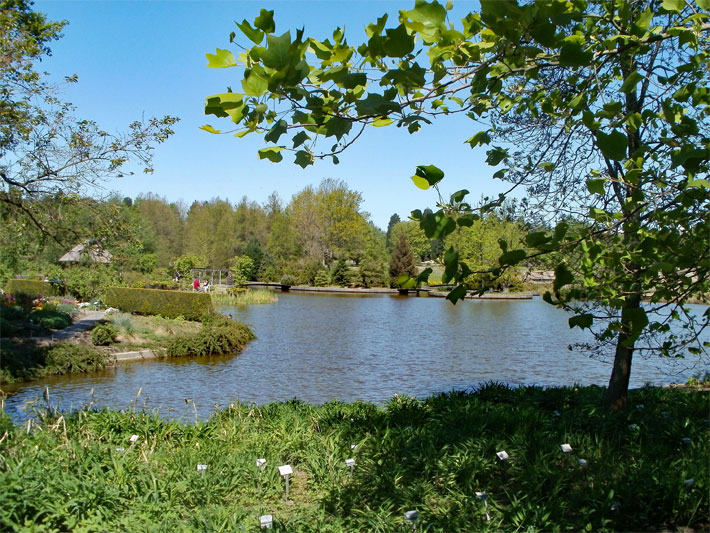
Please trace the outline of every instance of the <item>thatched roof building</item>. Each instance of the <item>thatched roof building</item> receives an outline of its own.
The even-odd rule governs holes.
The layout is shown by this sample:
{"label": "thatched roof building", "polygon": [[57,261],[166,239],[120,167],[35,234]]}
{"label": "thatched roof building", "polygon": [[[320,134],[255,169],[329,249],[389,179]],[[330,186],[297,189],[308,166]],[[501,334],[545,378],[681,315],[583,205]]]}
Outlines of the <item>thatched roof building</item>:
{"label": "thatched roof building", "polygon": [[112,257],[110,253],[106,250],[101,249],[99,246],[87,243],[83,243],[77,245],[68,252],[58,259],[59,262],[70,263],[76,263],[84,261],[95,263],[102,263],[107,264],[111,262]]}

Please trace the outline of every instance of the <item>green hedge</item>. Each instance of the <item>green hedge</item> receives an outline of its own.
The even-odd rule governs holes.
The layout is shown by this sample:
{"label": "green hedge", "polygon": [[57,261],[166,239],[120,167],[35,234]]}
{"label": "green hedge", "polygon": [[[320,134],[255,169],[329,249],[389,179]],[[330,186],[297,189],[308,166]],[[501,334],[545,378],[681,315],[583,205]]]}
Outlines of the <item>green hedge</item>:
{"label": "green hedge", "polygon": [[211,296],[207,293],[188,292],[168,290],[108,287],[105,294],[104,303],[107,307],[115,307],[122,311],[148,315],[159,315],[170,318],[182,317],[189,320],[199,320],[205,315],[212,312]]}
{"label": "green hedge", "polygon": [[45,281],[25,279],[9,279],[5,288],[5,292],[12,295],[19,294],[24,294],[33,297],[58,295],[58,291],[56,286],[50,283]]}

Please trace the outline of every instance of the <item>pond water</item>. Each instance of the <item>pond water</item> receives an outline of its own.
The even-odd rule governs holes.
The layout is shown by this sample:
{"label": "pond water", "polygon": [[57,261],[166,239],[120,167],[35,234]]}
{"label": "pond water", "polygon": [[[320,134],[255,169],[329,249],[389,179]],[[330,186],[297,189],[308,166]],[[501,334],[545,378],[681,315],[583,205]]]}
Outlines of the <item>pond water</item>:
{"label": "pond water", "polygon": [[[375,295],[369,296],[280,293],[276,304],[222,310],[251,325],[257,337],[240,355],[129,363],[95,374],[59,376],[22,385],[7,398],[5,408],[16,421],[27,416],[22,406],[41,397],[45,387],[49,387],[51,403],[66,411],[91,403],[120,410],[133,407],[159,408],[163,415],[176,418],[206,417],[231,401],[265,403],[296,398],[316,404],[331,400],[385,402],[396,393],[422,397],[438,392],[472,388],[489,381],[548,386],[580,384],[607,384],[611,368],[609,362],[592,359],[568,349],[569,344],[590,340],[584,331],[568,329],[566,313],[538,299],[517,301],[464,301],[454,306],[444,299]],[[693,366],[690,360],[634,359],[630,387],[683,381],[708,367]]]}

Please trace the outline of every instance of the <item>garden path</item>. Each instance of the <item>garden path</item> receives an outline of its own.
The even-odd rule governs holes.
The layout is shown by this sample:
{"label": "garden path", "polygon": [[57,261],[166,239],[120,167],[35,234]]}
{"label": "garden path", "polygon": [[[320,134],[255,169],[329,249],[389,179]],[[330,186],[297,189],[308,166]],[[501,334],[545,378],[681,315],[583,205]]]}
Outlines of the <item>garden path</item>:
{"label": "garden path", "polygon": [[47,337],[35,338],[35,340],[65,340],[73,337],[80,333],[92,329],[96,323],[104,318],[104,311],[82,311],[79,316],[78,320],[68,327],[58,331]]}

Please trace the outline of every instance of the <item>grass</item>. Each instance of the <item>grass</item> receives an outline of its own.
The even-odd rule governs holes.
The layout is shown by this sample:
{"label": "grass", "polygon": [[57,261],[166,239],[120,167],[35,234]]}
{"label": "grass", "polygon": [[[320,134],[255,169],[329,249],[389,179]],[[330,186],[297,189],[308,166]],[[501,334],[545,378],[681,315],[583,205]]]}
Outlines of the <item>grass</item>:
{"label": "grass", "polygon": [[[361,403],[312,406],[296,401],[260,406],[234,403],[206,420],[191,425],[167,420],[154,413],[85,410],[68,415],[41,410],[21,428],[0,417],[0,530],[258,531],[258,516],[272,513],[275,531],[407,531],[403,513],[414,508],[420,514],[419,531],[456,531],[621,530],[666,531],[684,527],[708,528],[710,476],[709,394],[694,390],[646,388],[630,392],[632,409],[613,414],[598,406],[602,388],[513,389],[491,384],[472,394],[452,393],[421,400],[398,396],[382,407]],[[289,501],[284,500],[284,483],[276,467],[286,464],[293,466]],[[487,491],[490,517],[488,521],[476,491]],[[344,459],[353,457],[356,461],[352,481]],[[511,458],[503,463],[495,455],[505,449]],[[573,452],[564,455],[559,447],[569,442]],[[255,464],[256,458],[268,460],[262,472]],[[589,463],[586,468],[577,463],[581,457]],[[208,465],[204,472],[197,471],[197,464]]]}
{"label": "grass", "polygon": [[201,323],[179,319],[171,319],[158,316],[149,316],[133,315],[126,313],[116,312],[108,315],[107,320],[115,326],[119,333],[115,347],[123,351],[141,349],[164,348],[175,335],[189,335],[198,333],[201,328]]}
{"label": "grass", "polygon": [[274,291],[268,290],[259,290],[249,289],[241,291],[221,292],[211,292],[212,302],[214,306],[240,306],[275,303],[278,301],[278,297]]}

